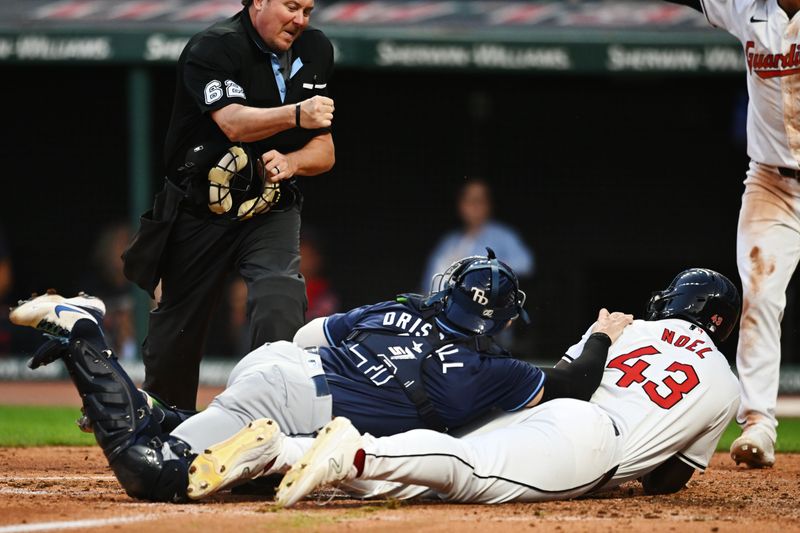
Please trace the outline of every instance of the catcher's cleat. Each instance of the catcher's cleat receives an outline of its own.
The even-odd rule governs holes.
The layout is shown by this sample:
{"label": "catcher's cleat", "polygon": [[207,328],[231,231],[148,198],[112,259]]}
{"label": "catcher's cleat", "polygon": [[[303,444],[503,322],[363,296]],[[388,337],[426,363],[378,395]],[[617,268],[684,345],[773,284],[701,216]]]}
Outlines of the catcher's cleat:
{"label": "catcher's cleat", "polygon": [[357,451],[362,447],[361,435],[346,417],[336,417],[321,429],[312,446],[303,456],[286,474],[281,482],[276,495],[276,504],[282,507],[291,506],[317,488],[335,482],[354,478],[357,473],[354,462]]}
{"label": "catcher's cleat", "polygon": [[732,443],[730,451],[732,459],[738,464],[743,463],[752,468],[760,468],[773,466],[775,461],[774,444],[767,431],[756,425],[754,425],[744,430],[741,436]]}
{"label": "catcher's cleat", "polygon": [[69,335],[73,327],[78,320],[86,318],[97,324],[101,322],[106,311],[105,304],[100,299],[81,292],[76,297],[66,298],[49,289],[46,294],[39,296],[33,294],[30,300],[19,301],[19,305],[11,310],[9,317],[11,323],[22,326],[29,326],[55,336],[65,337]]}
{"label": "catcher's cleat", "polygon": [[189,468],[187,495],[191,499],[196,500],[206,497],[239,481],[245,481],[262,475],[281,451],[284,437],[277,423],[271,419],[263,418],[254,421],[231,437],[207,449],[196,457]]}

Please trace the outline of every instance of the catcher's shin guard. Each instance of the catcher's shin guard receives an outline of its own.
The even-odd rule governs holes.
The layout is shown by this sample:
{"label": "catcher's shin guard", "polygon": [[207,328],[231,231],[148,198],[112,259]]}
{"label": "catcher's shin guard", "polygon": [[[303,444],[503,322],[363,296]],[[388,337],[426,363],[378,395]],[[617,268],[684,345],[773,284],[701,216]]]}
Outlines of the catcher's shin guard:
{"label": "catcher's shin guard", "polygon": [[191,460],[188,445],[172,438],[167,439],[171,453],[165,459],[163,443],[159,437],[161,429],[145,398],[135,386],[119,363],[111,350],[107,348],[99,327],[89,320],[79,320],[72,329],[69,344],[69,353],[63,357],[69,373],[82,399],[85,414],[91,420],[94,434],[119,482],[130,496],[149,500],[173,501],[185,498],[188,465]]}
{"label": "catcher's shin guard", "polygon": [[120,365],[112,351],[108,349],[97,325],[88,320],[79,320],[74,326],[70,338],[68,355],[63,358],[69,373],[82,399],[85,414],[91,420],[96,439],[111,464],[123,449],[131,445],[141,436],[154,437],[160,433],[160,428],[152,416],[146,401]]}

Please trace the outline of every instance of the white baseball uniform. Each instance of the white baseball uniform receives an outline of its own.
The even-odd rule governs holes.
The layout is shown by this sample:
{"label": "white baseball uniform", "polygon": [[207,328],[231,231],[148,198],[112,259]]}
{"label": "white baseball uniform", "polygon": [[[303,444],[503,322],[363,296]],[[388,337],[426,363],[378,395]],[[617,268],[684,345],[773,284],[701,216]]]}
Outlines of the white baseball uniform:
{"label": "white baseball uniform", "polygon": [[[601,385],[589,402],[567,399],[554,400],[526,410],[501,417],[460,439],[423,429],[383,438],[364,437],[366,458],[361,480],[379,480],[429,487],[445,500],[487,503],[557,499],[573,497],[643,476],[674,455],[695,469],[704,470],[719,439],[739,403],[739,386],[726,360],[703,330],[683,320],[670,319],[651,322],[636,320],[610,348]],[[568,350],[566,360],[579,356],[588,332],[580,342]]]}
{"label": "white baseball uniform", "polygon": [[702,8],[709,22],[728,31],[742,42],[745,53],[749,99],[747,122],[748,152],[751,162],[746,178],[737,236],[737,263],[743,287],[743,306],[737,355],[737,365],[742,387],[742,400],[737,419],[742,425],[761,424],[775,442],[776,434],[775,408],[778,390],[780,357],[780,325],[786,301],[785,292],[800,257],[800,118],[800,12],[790,18],[775,0],[701,0]]}

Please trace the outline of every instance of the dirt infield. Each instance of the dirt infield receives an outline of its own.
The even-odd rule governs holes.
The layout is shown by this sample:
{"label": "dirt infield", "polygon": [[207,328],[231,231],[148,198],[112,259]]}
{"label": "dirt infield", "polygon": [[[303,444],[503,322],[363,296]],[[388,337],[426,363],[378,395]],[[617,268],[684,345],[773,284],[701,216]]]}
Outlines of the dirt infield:
{"label": "dirt infield", "polygon": [[[62,529],[95,531],[113,529],[121,532],[201,530],[205,532],[241,530],[286,531],[420,531],[486,531],[524,530],[549,532],[643,530],[650,532],[683,531],[725,532],[800,531],[800,454],[780,454],[776,468],[760,471],[736,467],[725,454],[717,454],[706,474],[696,474],[687,489],[673,496],[646,497],[636,482],[596,497],[573,501],[492,506],[443,504],[435,502],[358,501],[335,499],[324,505],[309,501],[292,510],[275,510],[268,499],[221,494],[202,504],[175,505],[143,503],[127,497],[117,483],[97,447],[47,448],[0,448],[0,533]],[[70,382],[20,383],[4,382],[0,384],[0,404],[79,405],[79,399]],[[204,406],[220,389],[201,389],[198,404]]]}
{"label": "dirt infield", "polygon": [[221,493],[206,503],[177,505],[143,503],[128,498],[118,486],[97,447],[53,448],[0,448],[0,533],[41,530],[42,525],[97,531],[110,529],[140,533],[145,528],[156,531],[292,531],[300,530],[323,531],[483,531],[524,530],[549,532],[643,530],[650,532],[673,531],[727,532],[800,531],[800,454],[780,454],[776,468],[758,471],[735,467],[725,455],[717,453],[707,473],[695,476],[687,489],[673,496],[646,497],[636,483],[593,498],[562,502],[489,506],[444,504],[432,502],[363,502],[335,499],[321,506],[316,502],[305,502],[296,509],[276,511],[266,500]]}

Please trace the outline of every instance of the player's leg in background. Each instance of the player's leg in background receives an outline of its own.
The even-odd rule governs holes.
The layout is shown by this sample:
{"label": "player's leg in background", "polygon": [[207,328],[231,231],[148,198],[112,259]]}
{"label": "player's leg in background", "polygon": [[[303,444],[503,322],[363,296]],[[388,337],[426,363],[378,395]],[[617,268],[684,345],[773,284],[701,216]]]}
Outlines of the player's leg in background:
{"label": "player's leg in background", "polygon": [[157,308],[150,312],[148,334],[143,347],[143,356],[146,372],[143,388],[156,394],[170,404],[183,409],[195,409],[202,349],[211,317],[223,291],[223,280],[232,265],[231,257],[235,235],[229,226],[215,224],[182,213],[176,222],[163,259],[162,296]]}
{"label": "player's leg in background", "polygon": [[450,501],[485,503],[497,503],[513,501],[537,501],[575,497],[596,488],[617,464],[622,445],[609,418],[596,405],[562,398],[517,414],[507,420],[511,425],[478,435],[457,439],[447,435],[425,430],[417,430],[394,436],[376,439],[366,435],[364,471],[361,478],[385,480],[430,487],[444,499]]}
{"label": "player's leg in background", "polygon": [[248,225],[238,246],[236,259],[241,274],[247,284],[248,292],[247,312],[252,350],[265,343],[280,340],[291,341],[295,333],[305,322],[305,311],[307,306],[304,281],[300,273],[299,235],[300,227],[300,210],[295,206],[286,211],[257,215]]}
{"label": "player's leg in background", "polygon": [[[733,458],[759,466],[770,464],[774,459],[772,449],[777,436],[775,413],[778,388],[781,350],[780,338],[781,334],[780,324],[786,302],[786,289],[800,258],[800,184],[793,180],[785,179],[757,164],[751,163],[740,213],[737,240],[737,262],[743,288],[743,305],[737,353],[737,367],[742,390],[742,399],[737,417],[746,434],[750,432],[750,442],[737,439],[732,448],[732,453],[742,453],[742,446],[747,445],[746,455]],[[754,444],[767,449],[757,451],[761,456],[751,461],[749,455]]]}

